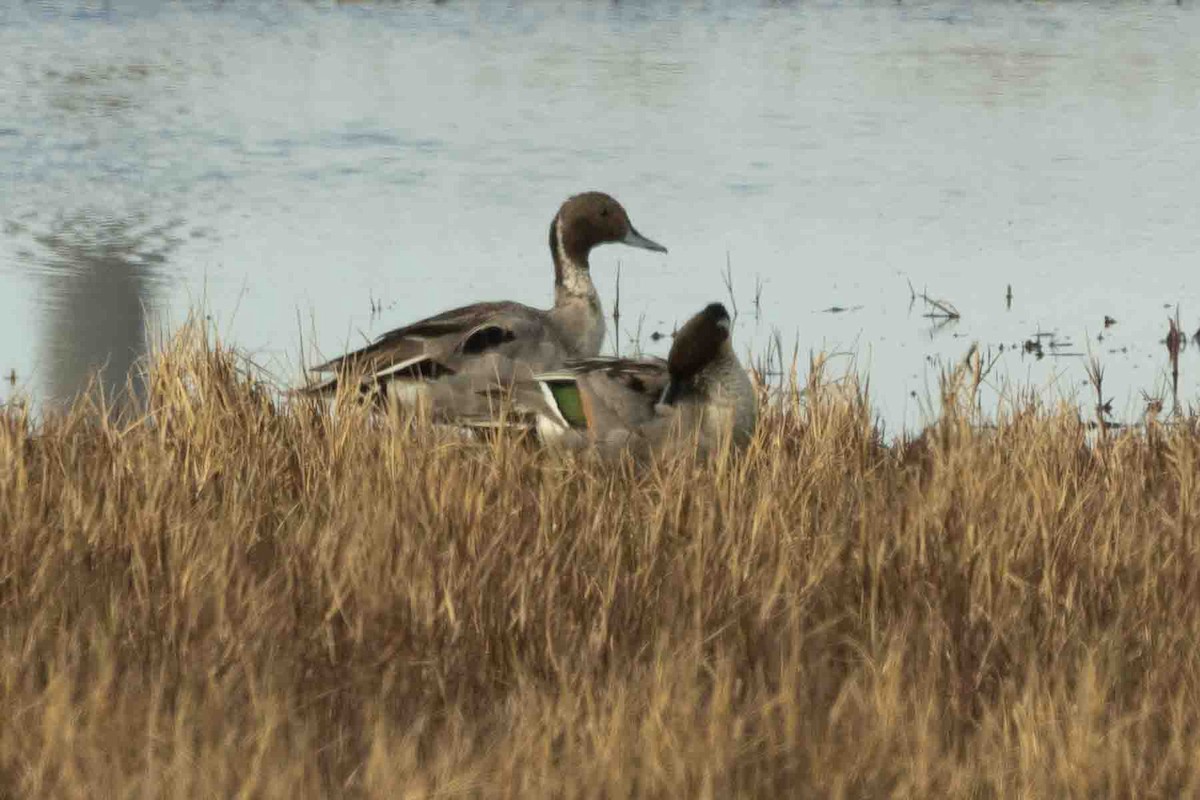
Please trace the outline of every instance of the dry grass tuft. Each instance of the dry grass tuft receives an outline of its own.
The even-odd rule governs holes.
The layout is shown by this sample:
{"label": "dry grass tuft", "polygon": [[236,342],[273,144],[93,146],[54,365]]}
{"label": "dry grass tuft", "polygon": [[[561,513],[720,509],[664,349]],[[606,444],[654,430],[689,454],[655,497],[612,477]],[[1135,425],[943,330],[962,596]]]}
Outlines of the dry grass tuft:
{"label": "dry grass tuft", "polygon": [[544,453],[509,435],[485,443],[447,438],[411,420],[376,421],[351,409],[334,417],[305,404],[281,402],[242,369],[236,356],[192,327],[158,356],[147,378],[144,415],[116,414],[88,403],[37,423],[13,407],[0,414],[0,797],[627,797],[1002,797],[1195,796],[1200,788],[1200,529],[1200,434],[1194,421],[1097,437],[1077,415],[1022,406],[988,429],[950,391],[942,420],[913,442],[882,443],[858,385],[827,380],[818,361],[808,382],[772,399],[748,453],[714,465],[683,458],[640,466]]}

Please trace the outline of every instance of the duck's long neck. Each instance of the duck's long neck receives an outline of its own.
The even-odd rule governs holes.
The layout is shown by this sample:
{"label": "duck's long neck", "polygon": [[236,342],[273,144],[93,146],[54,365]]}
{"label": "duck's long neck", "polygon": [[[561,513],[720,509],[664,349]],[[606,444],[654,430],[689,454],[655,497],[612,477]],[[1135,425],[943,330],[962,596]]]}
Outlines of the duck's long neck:
{"label": "duck's long neck", "polygon": [[590,275],[587,249],[573,247],[564,238],[560,219],[556,216],[550,227],[549,243],[555,267],[555,302],[550,314],[572,356],[587,357],[598,355],[603,342],[605,323],[600,299]]}

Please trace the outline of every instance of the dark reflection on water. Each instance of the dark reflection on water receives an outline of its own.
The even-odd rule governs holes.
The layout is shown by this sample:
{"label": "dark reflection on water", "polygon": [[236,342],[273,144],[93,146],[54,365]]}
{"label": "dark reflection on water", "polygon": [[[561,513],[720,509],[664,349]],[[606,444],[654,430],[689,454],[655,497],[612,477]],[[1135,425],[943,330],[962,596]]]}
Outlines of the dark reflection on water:
{"label": "dark reflection on water", "polygon": [[127,402],[141,392],[135,364],[146,351],[148,318],[154,312],[162,280],[162,268],[179,241],[172,233],[179,223],[150,227],[140,218],[112,219],[100,215],[86,214],[58,220],[48,232],[34,237],[39,247],[24,253],[42,288],[40,349],[46,399],[65,404],[96,382],[115,406]]}

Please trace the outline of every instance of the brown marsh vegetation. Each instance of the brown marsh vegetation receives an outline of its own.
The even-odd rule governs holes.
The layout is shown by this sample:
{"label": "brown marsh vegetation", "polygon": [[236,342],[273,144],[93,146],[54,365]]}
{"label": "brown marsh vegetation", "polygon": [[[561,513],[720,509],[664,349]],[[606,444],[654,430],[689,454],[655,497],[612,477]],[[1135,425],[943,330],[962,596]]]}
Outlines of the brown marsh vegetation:
{"label": "brown marsh vegetation", "polygon": [[639,466],[547,453],[508,436],[484,443],[444,438],[422,425],[283,403],[241,368],[238,357],[193,330],[162,351],[149,371],[143,416],[115,415],[88,404],[36,422],[13,407],[0,412],[0,797],[781,797],[1183,797],[1200,791],[1200,431],[1191,420],[1128,431],[1097,430],[1075,412],[1017,404],[992,428],[973,424],[969,383],[948,375],[943,416],[915,442],[882,442],[858,385],[827,379],[818,360],[807,383],[773,396],[749,451],[716,464],[678,458]]}

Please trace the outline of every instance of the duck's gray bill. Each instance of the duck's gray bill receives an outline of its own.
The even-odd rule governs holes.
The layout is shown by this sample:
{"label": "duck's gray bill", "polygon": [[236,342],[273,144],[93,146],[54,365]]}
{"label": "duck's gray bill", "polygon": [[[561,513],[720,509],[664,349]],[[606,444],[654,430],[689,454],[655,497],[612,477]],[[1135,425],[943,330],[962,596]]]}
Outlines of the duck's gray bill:
{"label": "duck's gray bill", "polygon": [[631,225],[628,232],[622,241],[625,244],[657,252],[668,253],[667,248],[639,234]]}

